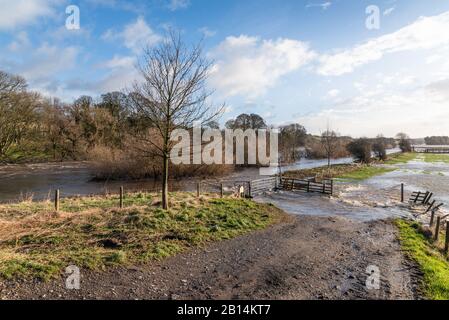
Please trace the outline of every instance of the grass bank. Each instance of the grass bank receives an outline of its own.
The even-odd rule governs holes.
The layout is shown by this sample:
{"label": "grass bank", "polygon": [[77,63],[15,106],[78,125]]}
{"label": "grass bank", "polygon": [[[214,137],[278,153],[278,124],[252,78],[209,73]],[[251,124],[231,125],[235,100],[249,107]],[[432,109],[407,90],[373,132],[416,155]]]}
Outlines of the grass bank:
{"label": "grass bank", "polygon": [[372,177],[390,172],[396,170],[396,167],[386,166],[379,166],[382,164],[391,165],[405,163],[416,158],[416,153],[397,153],[399,154],[390,155],[388,160],[384,162],[380,161],[375,161],[371,164],[347,164],[331,165],[331,167],[322,167],[310,169],[290,171],[286,172],[283,176],[288,176],[300,178],[317,177],[318,179],[329,178],[334,178],[358,180],[364,180]]}
{"label": "grass bank", "polygon": [[7,278],[34,277],[46,279],[59,275],[68,265],[74,264],[81,268],[100,270],[112,265],[133,265],[161,259],[195,246],[200,246],[212,241],[227,239],[255,230],[264,228],[283,219],[285,215],[282,211],[270,205],[256,203],[249,200],[230,198],[221,199],[206,195],[197,199],[193,194],[185,193],[171,194],[171,209],[167,211],[160,209],[157,195],[141,193],[127,195],[125,202],[126,209],[116,208],[118,202],[116,197],[97,197],[62,200],[60,213],[54,213],[51,202],[29,202],[0,206],[0,276]]}
{"label": "grass bank", "polygon": [[425,232],[418,223],[398,219],[394,222],[398,228],[401,244],[404,250],[412,260],[416,261],[423,273],[424,277],[423,289],[427,298],[437,300],[449,300],[449,264],[447,259],[441,252],[441,243],[434,244],[425,234]]}

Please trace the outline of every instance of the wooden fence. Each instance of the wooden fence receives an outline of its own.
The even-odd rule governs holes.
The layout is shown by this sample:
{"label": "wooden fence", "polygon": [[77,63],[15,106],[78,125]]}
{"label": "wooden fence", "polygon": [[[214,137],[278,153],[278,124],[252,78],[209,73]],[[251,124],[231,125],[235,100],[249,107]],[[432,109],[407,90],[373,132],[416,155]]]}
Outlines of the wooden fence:
{"label": "wooden fence", "polygon": [[282,178],[279,184],[279,188],[284,190],[299,191],[310,193],[318,193],[330,195],[333,195],[333,180],[324,180],[321,182],[317,182],[309,180],[292,178]]}

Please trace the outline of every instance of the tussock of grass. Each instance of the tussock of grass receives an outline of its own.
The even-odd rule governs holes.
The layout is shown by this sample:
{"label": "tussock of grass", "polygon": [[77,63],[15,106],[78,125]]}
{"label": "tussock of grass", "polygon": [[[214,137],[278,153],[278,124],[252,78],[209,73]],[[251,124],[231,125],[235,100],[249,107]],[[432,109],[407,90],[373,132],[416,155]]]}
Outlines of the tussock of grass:
{"label": "tussock of grass", "polygon": [[441,252],[438,247],[435,247],[425,236],[419,224],[399,219],[395,221],[396,225],[399,230],[401,244],[404,250],[406,251],[410,258],[417,262],[421,269],[424,275],[424,292],[429,299],[445,300],[449,299],[449,264],[446,257]]}
{"label": "tussock of grass", "polygon": [[231,238],[253,230],[261,229],[281,219],[284,215],[281,211],[273,206],[255,203],[249,200],[229,198],[221,199],[206,195],[197,199],[193,194],[183,193],[172,194],[171,210],[165,211],[151,204],[158,202],[156,195],[140,193],[127,196],[125,201],[126,209],[117,209],[117,197],[67,199],[62,201],[60,213],[54,213],[49,202],[11,204],[0,206],[0,275],[7,278],[20,277],[36,277],[47,279],[57,275],[68,265],[74,264],[81,268],[103,269],[111,265],[130,265],[161,259],[178,253],[190,247],[202,245],[208,242]]}

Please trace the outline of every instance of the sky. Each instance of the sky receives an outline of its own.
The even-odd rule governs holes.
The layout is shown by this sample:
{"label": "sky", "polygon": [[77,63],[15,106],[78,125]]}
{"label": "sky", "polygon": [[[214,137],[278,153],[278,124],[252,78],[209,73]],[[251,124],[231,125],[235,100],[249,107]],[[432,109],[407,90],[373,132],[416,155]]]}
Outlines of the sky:
{"label": "sky", "polygon": [[[30,89],[69,102],[84,94],[97,98],[103,93],[125,89],[140,78],[135,66],[144,46],[157,46],[170,28],[181,32],[185,42],[194,44],[203,39],[205,55],[213,64],[207,86],[214,91],[212,102],[217,104],[226,103],[226,111],[222,118],[222,123],[244,112],[261,114],[271,125],[282,125],[296,122],[305,126],[310,133],[318,134],[329,127],[343,135],[372,137],[381,134],[392,136],[403,131],[416,138],[432,135],[449,135],[449,10],[449,0],[244,0],[139,0],[133,1],[109,0],[0,0],[0,70],[21,75],[27,79]],[[79,7],[80,28],[71,30],[65,26],[73,11],[66,12],[67,6]]]}

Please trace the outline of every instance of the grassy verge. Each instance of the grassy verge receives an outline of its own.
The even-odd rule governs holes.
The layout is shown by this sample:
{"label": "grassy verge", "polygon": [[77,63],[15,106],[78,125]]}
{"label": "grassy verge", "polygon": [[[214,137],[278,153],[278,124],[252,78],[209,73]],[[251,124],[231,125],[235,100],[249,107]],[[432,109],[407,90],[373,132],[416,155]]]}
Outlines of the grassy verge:
{"label": "grassy verge", "polygon": [[401,244],[404,249],[412,260],[416,261],[424,274],[424,292],[428,299],[442,299],[446,300],[449,299],[449,264],[446,257],[441,252],[440,243],[435,245],[424,235],[424,233],[419,224],[399,219],[395,221],[395,223],[399,230]]}
{"label": "grassy verge", "polygon": [[172,203],[169,211],[159,209],[156,195],[140,193],[126,196],[127,209],[117,209],[117,198],[86,198],[63,200],[60,213],[53,213],[50,202],[12,204],[0,206],[0,275],[7,278],[32,277],[47,279],[60,274],[62,270],[70,264],[74,264],[81,268],[103,269],[111,265],[132,265],[165,258],[191,247],[203,245],[209,242],[235,237],[244,233],[264,228],[286,217],[282,211],[270,205],[260,204],[248,200],[229,198],[221,199],[206,195],[197,199],[194,195],[186,193],[171,194]]}

